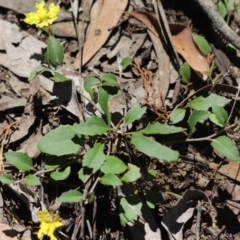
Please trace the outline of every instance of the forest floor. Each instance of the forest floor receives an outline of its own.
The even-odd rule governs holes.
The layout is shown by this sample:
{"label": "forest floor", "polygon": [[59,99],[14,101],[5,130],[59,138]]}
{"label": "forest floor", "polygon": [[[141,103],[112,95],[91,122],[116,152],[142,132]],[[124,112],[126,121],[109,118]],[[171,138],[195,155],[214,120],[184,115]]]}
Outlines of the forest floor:
{"label": "forest floor", "polygon": [[[239,172],[240,128],[240,105],[239,101],[240,77],[240,10],[239,1],[163,0],[88,0],[79,1],[61,0],[48,0],[45,5],[53,3],[61,6],[58,18],[52,25],[52,36],[59,40],[64,50],[63,62],[59,64],[44,63],[44,55],[50,38],[46,30],[24,22],[26,13],[35,12],[35,3],[40,1],[0,0],[0,157],[0,239],[20,239],[28,240],[41,238],[40,230],[51,239],[123,239],[146,240],[174,239],[178,240],[207,239],[240,239],[240,176]],[[52,219],[48,221],[39,218],[39,211],[47,209]],[[224,25],[211,21],[217,13]],[[55,72],[63,74],[67,79],[60,78]],[[44,71],[34,69],[44,65]],[[56,231],[50,236],[50,226]],[[210,6],[207,10],[203,4]]]}

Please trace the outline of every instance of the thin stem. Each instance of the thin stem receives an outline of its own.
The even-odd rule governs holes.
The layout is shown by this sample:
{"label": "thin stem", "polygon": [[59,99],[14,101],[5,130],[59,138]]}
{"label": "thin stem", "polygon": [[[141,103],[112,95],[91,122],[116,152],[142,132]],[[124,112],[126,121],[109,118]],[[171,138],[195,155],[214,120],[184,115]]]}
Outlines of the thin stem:
{"label": "thin stem", "polygon": [[82,97],[86,100],[91,103],[100,114],[104,114],[104,113],[101,108],[99,108],[95,102],[90,99],[82,93],[79,91],[78,92],[81,96]]}
{"label": "thin stem", "polygon": [[237,100],[237,99],[239,95],[240,90],[240,86],[238,86],[238,90],[235,96],[234,102],[232,107],[231,110],[231,111],[225,125],[226,126],[230,120],[231,117],[233,113],[233,111],[235,107]]}

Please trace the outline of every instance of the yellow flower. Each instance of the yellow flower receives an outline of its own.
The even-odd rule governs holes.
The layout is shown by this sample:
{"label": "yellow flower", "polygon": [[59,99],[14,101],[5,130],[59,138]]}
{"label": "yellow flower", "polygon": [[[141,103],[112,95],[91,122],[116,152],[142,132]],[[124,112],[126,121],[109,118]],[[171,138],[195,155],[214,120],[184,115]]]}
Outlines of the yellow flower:
{"label": "yellow flower", "polygon": [[62,222],[60,221],[62,220],[59,215],[50,213],[46,210],[42,210],[44,211],[39,211],[38,214],[40,224],[40,228],[37,234],[38,239],[41,240],[43,239],[44,235],[48,236],[50,239],[51,240],[56,240],[58,239],[54,236],[54,232],[58,227],[63,226]]}
{"label": "yellow flower", "polygon": [[43,1],[39,3],[36,3],[36,12],[34,12],[26,13],[25,16],[26,18],[24,20],[26,23],[31,25],[35,24],[37,27],[42,28],[48,28],[57,18],[57,16],[61,8],[53,3],[50,4],[48,10],[45,6],[45,2]]}

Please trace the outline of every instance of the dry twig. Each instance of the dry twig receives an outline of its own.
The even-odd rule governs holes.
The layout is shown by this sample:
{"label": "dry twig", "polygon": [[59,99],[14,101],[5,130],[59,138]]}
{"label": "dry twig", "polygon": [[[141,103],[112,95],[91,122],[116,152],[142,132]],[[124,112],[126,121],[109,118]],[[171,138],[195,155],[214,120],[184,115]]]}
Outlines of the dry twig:
{"label": "dry twig", "polygon": [[237,35],[227,24],[218,12],[216,11],[215,6],[211,0],[195,0],[206,14],[212,23],[213,25],[222,36],[223,37],[233,45],[240,50],[240,36]]}

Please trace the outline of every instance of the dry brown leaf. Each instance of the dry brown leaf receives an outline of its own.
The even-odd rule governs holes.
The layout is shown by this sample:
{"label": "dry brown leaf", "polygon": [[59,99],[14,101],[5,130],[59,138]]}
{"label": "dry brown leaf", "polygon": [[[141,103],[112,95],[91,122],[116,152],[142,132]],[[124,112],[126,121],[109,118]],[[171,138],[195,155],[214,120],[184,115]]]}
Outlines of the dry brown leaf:
{"label": "dry brown leaf", "polygon": [[[229,177],[229,178],[234,180],[240,182],[239,166],[239,162],[237,162],[229,161],[228,164],[224,165],[221,166],[218,170],[219,173],[225,176]],[[216,170],[217,169],[219,165],[215,163],[209,163],[209,167],[212,169]]]}
{"label": "dry brown leaf", "polygon": [[193,38],[192,37],[192,32],[190,28],[182,25],[170,24],[170,28],[173,35],[173,42],[175,47],[177,51],[189,64],[197,73],[204,80],[206,80],[208,76],[206,75],[209,71],[209,64],[207,60],[203,54],[198,48],[194,42]]}
{"label": "dry brown leaf", "polygon": [[159,25],[157,20],[153,15],[146,11],[134,11],[130,12],[124,12],[124,13],[133,17],[142,22],[156,37],[159,37],[160,29]]}
{"label": "dry brown leaf", "polygon": [[103,4],[103,0],[99,0],[97,1],[93,4],[93,5],[91,9],[90,16],[90,22],[87,29],[86,35],[86,39],[88,38],[89,34],[93,33],[94,31],[94,29],[98,20],[98,17],[101,11]]}
{"label": "dry brown leaf", "polygon": [[[128,0],[104,0],[103,3],[101,10],[99,13],[98,17],[97,17],[95,26],[89,34],[83,47],[82,61],[82,65],[85,65],[96,53],[103,45],[105,43],[112,31],[108,29],[110,29],[115,26],[118,22],[124,11],[128,3]],[[74,65],[76,69],[79,68],[79,55],[78,55],[75,61]]]}

